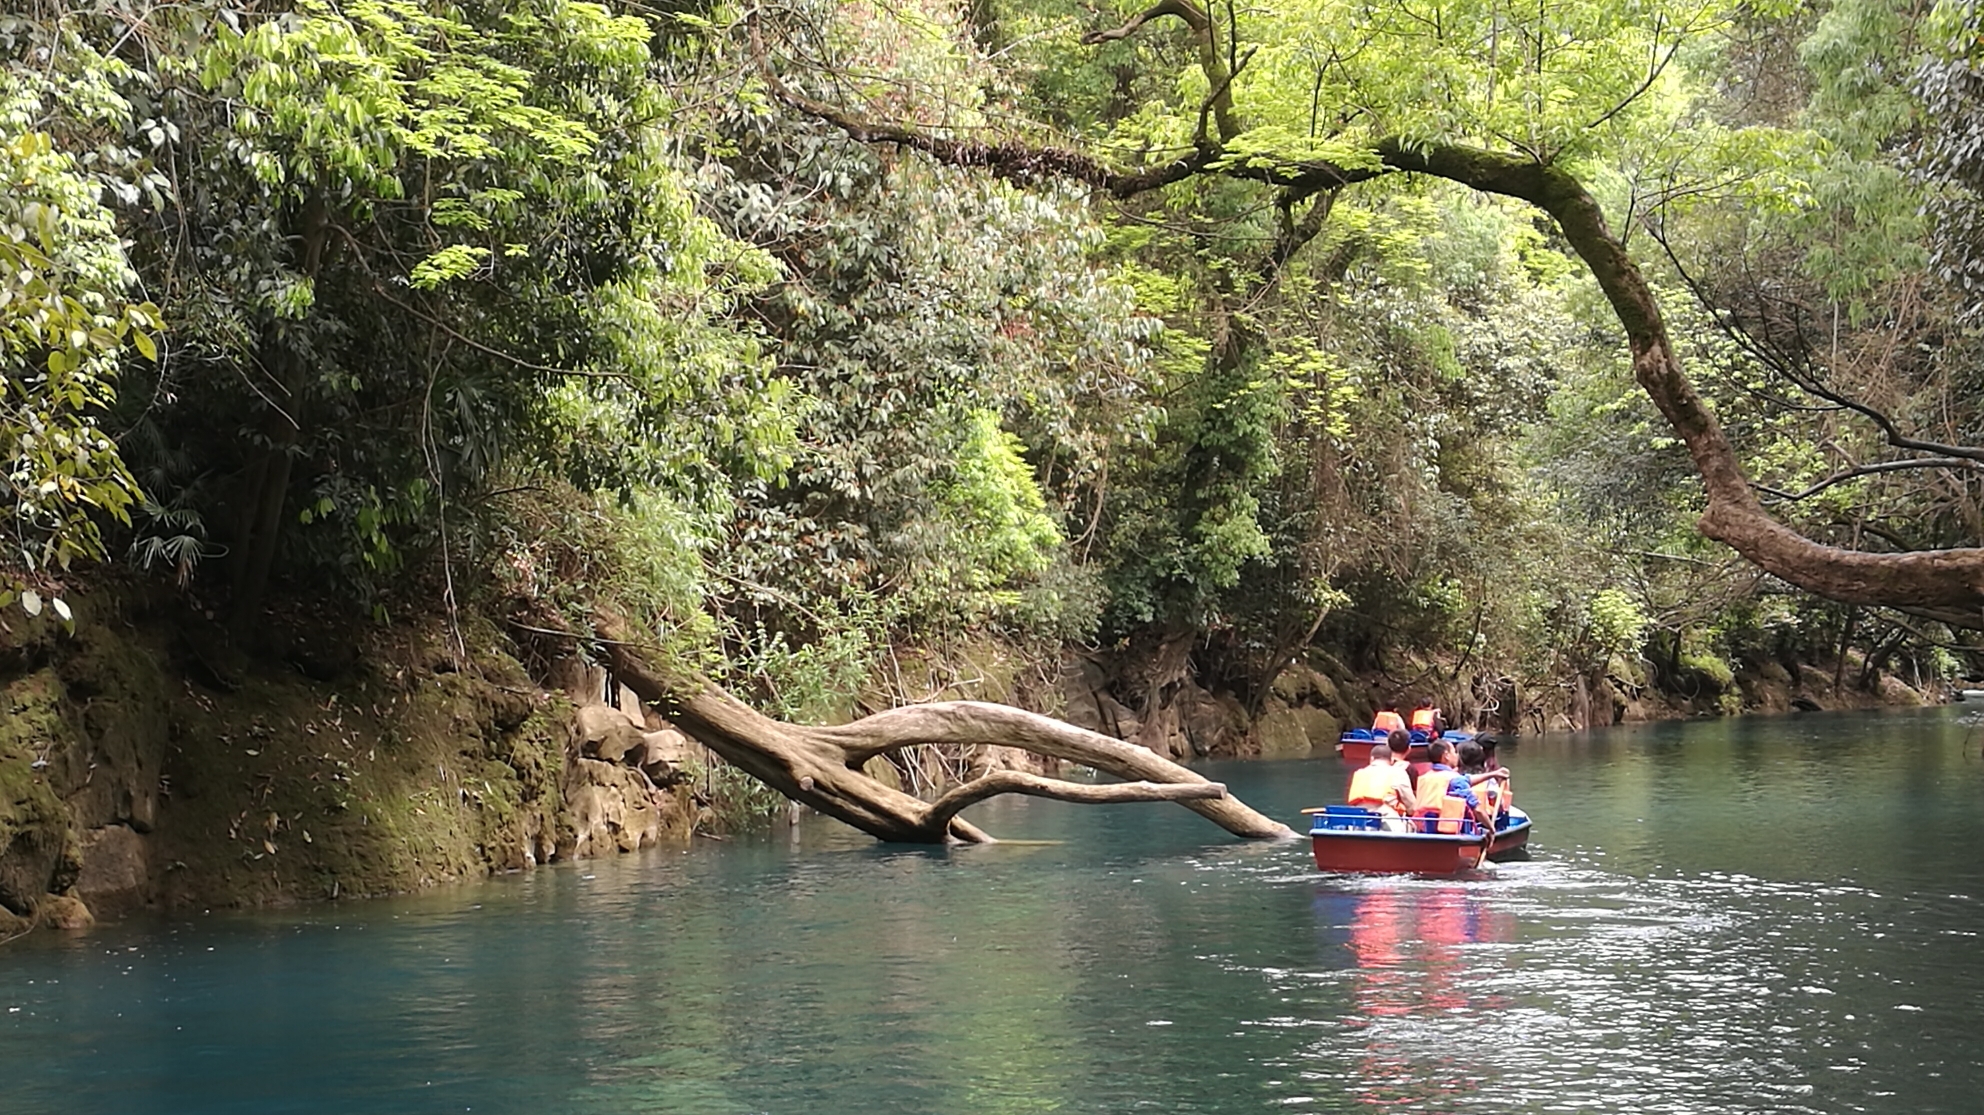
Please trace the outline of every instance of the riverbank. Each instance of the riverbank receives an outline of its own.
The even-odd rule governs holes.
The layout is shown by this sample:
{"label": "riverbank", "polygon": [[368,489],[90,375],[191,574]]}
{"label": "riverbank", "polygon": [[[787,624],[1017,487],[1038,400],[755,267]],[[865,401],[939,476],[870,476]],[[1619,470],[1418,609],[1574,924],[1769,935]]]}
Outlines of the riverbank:
{"label": "riverbank", "polygon": [[[458,629],[438,618],[378,626],[299,606],[273,613],[249,654],[182,595],[144,586],[110,585],[74,595],[75,623],[12,615],[0,633],[0,937],[37,921],[71,929],[131,907],[263,906],[416,890],[451,880],[686,841],[697,826],[716,823],[722,787],[753,788],[573,654],[526,669],[520,652],[489,619],[464,613]],[[1260,694],[1214,690],[1148,656],[1069,651],[1055,667],[988,637],[935,649],[903,650],[840,712],[843,719],[909,701],[972,699],[1012,703],[1140,744],[1175,760],[1326,754],[1346,724],[1365,723],[1376,701],[1393,696],[1439,702],[1456,721],[1533,734],[1600,724],[1750,711],[1922,704],[1924,695],[1889,676],[1859,687],[1860,664],[1749,663],[1725,676],[1688,677],[1686,692],[1617,661],[1593,677],[1523,692],[1512,680],[1428,665],[1407,673],[1356,673],[1320,649],[1291,664]],[[1035,757],[1005,748],[911,749],[869,762],[866,773],[925,796],[995,768],[1041,769]],[[766,790],[743,809],[761,818],[779,807]]]}
{"label": "riverbank", "polygon": [[93,915],[136,906],[268,905],[405,891],[556,859],[632,850],[685,839],[692,816],[681,741],[539,685],[502,647],[502,637],[485,622],[466,615],[459,633],[440,623],[377,628],[308,618],[259,638],[265,653],[242,654],[212,620],[166,594],[101,590],[76,595],[73,631],[49,617],[11,618],[0,651],[0,909],[63,927],[86,925]]}

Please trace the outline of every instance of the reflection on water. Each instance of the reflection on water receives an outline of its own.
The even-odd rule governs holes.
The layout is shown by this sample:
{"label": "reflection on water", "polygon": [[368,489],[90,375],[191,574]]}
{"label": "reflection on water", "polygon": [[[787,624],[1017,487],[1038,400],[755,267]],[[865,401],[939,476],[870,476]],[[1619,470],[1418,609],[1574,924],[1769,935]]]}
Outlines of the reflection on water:
{"label": "reflection on water", "polygon": [[[1356,1016],[1346,1021],[1349,1031],[1363,1030],[1365,1042],[1353,1083],[1355,1099],[1368,1106],[1450,1106],[1479,1091],[1479,1071],[1466,1047],[1439,1050],[1431,1072],[1414,1057],[1421,1052],[1406,1045],[1412,1030],[1399,1022],[1432,1013],[1488,1014],[1508,1005],[1500,995],[1470,978],[1463,964],[1462,946],[1507,939],[1514,922],[1459,883],[1443,883],[1423,890],[1382,884],[1358,896],[1348,927],[1348,946],[1354,958],[1352,1002]],[[1319,913],[1333,905],[1319,900]]]}
{"label": "reflection on water", "polygon": [[[560,868],[402,900],[117,926],[78,939],[41,934],[0,951],[0,1110],[23,1115],[177,1112],[829,1113],[1242,1111],[1973,1112],[1983,1080],[1984,959],[1977,957],[1984,760],[1944,709],[1910,715],[1730,721],[1526,740],[1509,756],[1538,825],[1534,859],[1458,881],[1317,875],[1302,844],[1237,844],[1186,811],[1156,806],[1082,807],[1020,798],[973,811],[993,832],[1059,843],[942,850],[885,848],[823,821],[771,839]],[[1339,792],[1346,770],[1314,762],[1224,765],[1214,773],[1259,807],[1286,818]]]}

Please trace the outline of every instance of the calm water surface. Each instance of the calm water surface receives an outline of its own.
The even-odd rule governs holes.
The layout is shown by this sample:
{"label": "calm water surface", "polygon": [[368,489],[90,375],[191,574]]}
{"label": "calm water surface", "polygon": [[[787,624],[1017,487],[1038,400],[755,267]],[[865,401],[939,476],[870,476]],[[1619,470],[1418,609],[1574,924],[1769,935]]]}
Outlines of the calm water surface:
{"label": "calm water surface", "polygon": [[[945,850],[886,848],[823,820],[759,843],[719,844],[560,868],[399,900],[119,924],[79,938],[41,933],[0,950],[0,1113],[775,1113],[1419,1111],[1470,1112],[1969,1112],[1984,1109],[1984,1005],[1983,732],[1932,709],[1904,715],[1747,719],[1525,740],[1510,754],[1520,801],[1539,819],[1533,859],[1461,882],[1317,875],[1302,844],[1241,844],[1173,805],[1084,807],[1021,799],[988,803],[971,816],[1001,836],[1054,842]],[[1211,772],[1262,810],[1286,817],[1340,794],[1345,772],[1333,762],[1227,764]]]}

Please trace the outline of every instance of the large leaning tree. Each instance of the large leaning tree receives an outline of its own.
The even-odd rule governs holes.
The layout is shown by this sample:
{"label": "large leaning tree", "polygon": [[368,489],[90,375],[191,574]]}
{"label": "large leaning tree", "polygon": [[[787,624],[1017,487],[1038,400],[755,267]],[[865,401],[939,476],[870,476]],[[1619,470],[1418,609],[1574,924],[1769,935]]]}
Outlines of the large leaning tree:
{"label": "large leaning tree", "polygon": [[[862,142],[899,148],[1022,182],[1058,178],[1084,182],[1104,198],[1132,200],[1210,177],[1256,184],[1279,215],[1281,231],[1229,303],[1244,307],[1320,229],[1339,190],[1397,175],[1428,176],[1530,204],[1553,219],[1569,249],[1588,267],[1625,333],[1635,379],[1689,452],[1707,498],[1698,529],[1783,581],[1841,603],[1891,607],[1963,627],[1984,628],[1984,548],[1874,552],[1817,542],[1767,511],[1721,424],[1690,379],[1648,275],[1630,247],[1636,225],[1665,215],[1644,200],[1720,194],[1772,206],[1795,189],[1801,138],[1779,130],[1724,127],[1686,63],[1716,50],[1718,36],[1741,23],[1785,16],[1789,8],[1713,0],[1580,0],[1526,8],[1493,0],[1309,0],[1245,6],[1161,1],[1108,21],[1060,47],[1069,52],[1144,42],[1135,64],[1172,67],[1178,96],[1168,113],[1141,112],[1107,137],[1079,144],[1043,137],[1037,125],[948,127],[893,119],[832,65],[832,36],[810,32],[805,8],[761,9],[748,28],[767,85],[776,98]],[[1966,466],[1970,457],[1891,427],[1882,432],[1897,458],[1883,468]],[[1248,358],[1247,345],[1259,343],[1240,314],[1208,359],[1208,375]]]}

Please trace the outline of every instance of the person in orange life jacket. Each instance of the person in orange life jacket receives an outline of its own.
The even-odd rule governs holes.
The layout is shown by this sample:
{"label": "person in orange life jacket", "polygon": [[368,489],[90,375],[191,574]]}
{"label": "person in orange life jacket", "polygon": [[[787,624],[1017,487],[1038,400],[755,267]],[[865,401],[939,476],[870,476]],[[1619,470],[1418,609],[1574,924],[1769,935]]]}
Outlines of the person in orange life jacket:
{"label": "person in orange life jacket", "polygon": [[1432,831],[1451,834],[1460,832],[1462,819],[1470,814],[1479,822],[1492,827],[1493,818],[1486,811],[1467,778],[1449,765],[1454,755],[1452,745],[1443,740],[1434,740],[1428,747],[1430,769],[1418,778],[1415,788],[1416,809]]}
{"label": "person in orange life jacket", "polygon": [[1447,728],[1441,710],[1436,707],[1422,703],[1414,709],[1409,719],[1408,726],[1411,731],[1424,732],[1431,736],[1438,735]]}
{"label": "person in orange life jacket", "polygon": [[1407,725],[1398,712],[1396,701],[1388,701],[1381,705],[1372,722],[1372,730],[1389,732],[1407,729]]}
{"label": "person in orange life jacket", "polygon": [[1414,803],[1411,787],[1401,778],[1401,769],[1394,764],[1391,749],[1380,743],[1371,749],[1369,764],[1353,773],[1346,796],[1348,804],[1374,810],[1380,814],[1384,828],[1393,831],[1405,831],[1410,827],[1405,817],[1413,811]]}
{"label": "person in orange life jacket", "polygon": [[1509,789],[1508,771],[1501,768],[1491,769],[1487,763],[1485,747],[1477,741],[1469,740],[1458,745],[1457,756],[1460,772],[1468,776],[1471,786],[1478,788],[1478,796],[1482,798],[1486,812],[1497,824],[1507,815],[1512,796]]}

